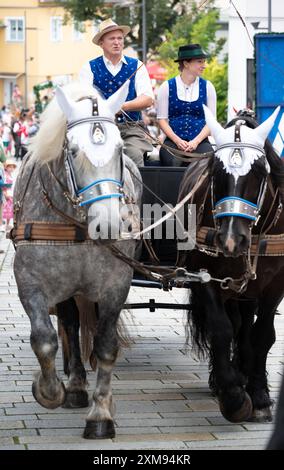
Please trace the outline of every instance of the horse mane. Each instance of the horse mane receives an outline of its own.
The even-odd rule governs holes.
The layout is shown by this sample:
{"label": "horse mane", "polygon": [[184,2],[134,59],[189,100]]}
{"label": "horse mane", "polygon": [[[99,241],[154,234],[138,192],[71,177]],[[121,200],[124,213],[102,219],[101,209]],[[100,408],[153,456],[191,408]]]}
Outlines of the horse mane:
{"label": "horse mane", "polygon": [[[43,163],[49,162],[57,159],[61,156],[65,138],[66,130],[66,118],[58,104],[56,97],[54,97],[41,116],[41,124],[38,132],[31,140],[29,147],[33,160],[41,161]],[[73,82],[63,87],[71,99],[77,100],[85,96],[97,96],[98,94],[96,90],[92,87],[78,82]]]}
{"label": "horse mane", "polygon": [[[271,171],[271,176],[274,183],[279,190],[281,198],[284,203],[284,164],[282,158],[280,158],[274,149],[270,141],[266,139],[264,147],[268,163],[269,163]],[[245,120],[247,126],[253,129],[259,125],[255,119],[241,112],[236,116],[224,127],[227,128],[233,125],[240,119]]]}
{"label": "horse mane", "polygon": [[210,169],[212,165],[213,161],[213,155],[208,157],[198,160],[190,164],[185,172],[180,186],[179,193],[179,201],[183,199],[192,189],[196,183],[199,177],[208,170],[208,175],[203,182],[200,189],[204,189],[205,190],[208,184],[209,179],[210,175]]}

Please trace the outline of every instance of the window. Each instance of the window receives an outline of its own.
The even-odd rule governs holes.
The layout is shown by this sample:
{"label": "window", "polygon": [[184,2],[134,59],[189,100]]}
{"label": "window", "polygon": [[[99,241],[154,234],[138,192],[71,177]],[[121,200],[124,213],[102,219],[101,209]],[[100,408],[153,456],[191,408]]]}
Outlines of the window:
{"label": "window", "polygon": [[22,17],[7,17],[5,23],[6,21],[6,41],[17,42],[24,42],[25,37],[24,30],[25,30],[24,23],[24,18]]}
{"label": "window", "polygon": [[82,22],[75,21],[73,24],[73,38],[75,41],[79,41],[83,39],[83,34],[82,34],[84,31],[84,23]]}
{"label": "window", "polygon": [[62,40],[62,18],[60,17],[51,17],[51,41],[57,42]]}

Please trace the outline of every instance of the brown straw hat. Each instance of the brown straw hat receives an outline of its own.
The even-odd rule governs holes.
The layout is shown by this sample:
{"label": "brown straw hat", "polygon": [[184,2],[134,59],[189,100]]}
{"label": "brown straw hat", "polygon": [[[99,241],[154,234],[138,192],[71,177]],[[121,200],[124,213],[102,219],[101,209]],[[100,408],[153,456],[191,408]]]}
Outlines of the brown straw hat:
{"label": "brown straw hat", "polygon": [[99,41],[100,41],[103,35],[109,32],[117,30],[121,30],[124,36],[124,37],[129,33],[131,29],[129,26],[116,24],[113,20],[109,19],[102,21],[99,26],[99,32],[93,37],[92,42],[97,45],[99,45]]}

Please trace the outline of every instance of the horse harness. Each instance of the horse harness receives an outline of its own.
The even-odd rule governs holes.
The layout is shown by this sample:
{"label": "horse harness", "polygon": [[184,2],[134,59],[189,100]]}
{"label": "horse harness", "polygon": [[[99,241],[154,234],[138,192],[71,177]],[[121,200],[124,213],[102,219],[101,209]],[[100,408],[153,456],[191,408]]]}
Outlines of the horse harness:
{"label": "horse harness", "polygon": [[[284,234],[273,235],[268,233],[271,229],[276,226],[282,211],[283,207],[278,189],[275,192],[269,176],[262,180],[256,204],[236,196],[229,196],[215,202],[214,197],[214,181],[211,177],[211,184],[207,189],[205,193],[204,198],[197,216],[197,229],[196,246],[197,250],[211,256],[218,257],[219,252],[216,241],[216,236],[219,229],[219,223],[220,219],[227,216],[234,217],[241,217],[249,220],[250,240],[250,245],[247,254],[243,256],[246,269],[242,276],[238,279],[227,278],[227,282],[220,285],[224,289],[230,289],[236,292],[241,293],[246,290],[248,282],[256,279],[257,264],[259,256],[284,256]],[[246,123],[243,119],[235,122],[235,131],[234,142],[221,145],[217,147],[216,151],[226,148],[232,149],[229,158],[232,165],[241,166],[244,157],[243,148],[253,148],[259,151],[267,159],[263,149],[255,145],[242,143],[240,135],[240,126]],[[259,234],[252,234],[253,227],[257,225],[260,219],[260,213],[264,200],[267,189],[269,189],[273,197],[273,202],[264,220],[260,229]],[[209,190],[211,190],[211,202],[214,227],[202,226],[203,213]],[[272,221],[266,226],[268,220],[275,205],[276,207]],[[250,261],[252,256],[254,257],[253,262]]]}
{"label": "horse harness", "polygon": [[[32,222],[21,224],[16,223],[10,234],[15,246],[19,242],[46,243],[70,243],[85,242],[93,244],[101,244],[100,240],[91,240],[88,235],[87,225],[67,215],[54,205],[45,189],[42,177],[40,177],[45,204],[65,220],[66,224],[60,223]],[[252,222],[251,227],[258,222],[260,209],[262,205],[267,187],[267,180],[262,185],[258,199],[258,204],[256,205],[240,198],[225,198],[213,205],[213,216],[215,227],[207,227],[197,224],[196,248],[200,251],[212,256],[218,256],[218,249],[215,242],[218,219],[229,215],[249,218]],[[97,180],[78,191],[71,161],[71,151],[66,138],[63,150],[65,164],[69,184],[67,190],[54,174],[48,164],[48,168],[51,174],[62,187],[64,196],[76,207],[80,208],[94,202],[112,197],[127,198],[123,191],[123,175],[120,181],[108,178],[101,180]],[[268,229],[258,235],[252,235],[250,251],[247,256],[247,270],[240,279],[233,279],[229,277],[222,279],[210,279],[219,282],[223,289],[231,289],[239,293],[245,290],[249,281],[256,278],[256,268],[258,256],[284,256],[284,234],[276,235],[267,235]],[[180,274],[181,268],[164,268],[157,266],[145,266],[138,261],[131,259],[123,253],[111,241],[102,243],[109,248],[114,255],[150,279],[159,280],[167,289],[169,280]],[[67,126],[67,130],[84,123],[89,122],[94,123],[91,132],[94,142],[98,144],[104,143],[105,139],[104,129],[102,122],[106,121],[115,124],[113,120],[109,118],[99,117],[96,97],[89,96],[81,99],[92,99],[93,107],[92,116],[70,122]],[[235,127],[235,142],[219,146],[216,151],[225,148],[232,148],[231,157],[237,166],[243,157],[243,147],[255,148],[264,154],[263,148],[240,142],[240,125],[246,121],[238,122]],[[15,220],[22,206],[24,197],[33,172],[34,166],[21,199],[15,203]],[[280,199],[273,221],[269,226],[276,225],[282,210]],[[201,211],[197,215],[197,220],[201,221],[205,200],[201,205]],[[255,258],[253,267],[251,266],[250,258],[253,254]],[[211,182],[211,199],[213,204],[214,196]],[[202,276],[205,280],[200,282],[208,282],[209,278]],[[197,185],[196,190],[191,193],[192,198],[199,185]],[[208,189],[204,197],[208,196]]]}

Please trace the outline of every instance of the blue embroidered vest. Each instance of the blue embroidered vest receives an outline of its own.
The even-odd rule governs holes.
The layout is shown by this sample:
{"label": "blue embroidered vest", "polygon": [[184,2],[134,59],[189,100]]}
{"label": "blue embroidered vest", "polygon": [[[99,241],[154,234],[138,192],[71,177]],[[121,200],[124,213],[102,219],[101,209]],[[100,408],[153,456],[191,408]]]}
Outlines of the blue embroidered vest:
{"label": "blue embroidered vest", "polygon": [[[106,99],[108,98],[119,89],[119,88],[126,80],[130,76],[134,73],[137,68],[138,60],[136,59],[125,56],[127,64],[123,63],[121,69],[115,76],[110,73],[104,63],[103,56],[97,58],[90,61],[90,66],[93,73],[93,85],[101,91]],[[129,92],[126,101],[130,101],[136,98],[135,81],[135,74],[131,77],[129,87]],[[127,112],[127,113],[133,121],[141,120],[141,113],[137,111]]]}
{"label": "blue embroidered vest", "polygon": [[179,100],[177,93],[176,79],[173,78],[168,81],[169,85],[169,124],[175,133],[181,138],[188,141],[194,139],[200,132],[205,125],[205,118],[202,104],[207,104],[207,95],[206,80],[199,78],[199,96],[196,101],[190,102]]}

